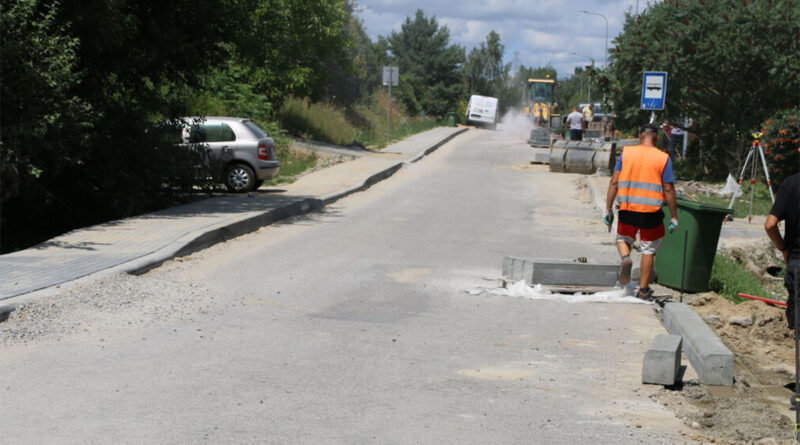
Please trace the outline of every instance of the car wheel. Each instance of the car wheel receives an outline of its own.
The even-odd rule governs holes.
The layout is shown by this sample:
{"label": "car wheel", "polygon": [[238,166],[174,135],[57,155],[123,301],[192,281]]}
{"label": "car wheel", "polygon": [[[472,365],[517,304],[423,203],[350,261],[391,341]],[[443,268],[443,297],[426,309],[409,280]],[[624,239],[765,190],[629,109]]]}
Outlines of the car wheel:
{"label": "car wheel", "polygon": [[228,166],[225,173],[225,185],[229,191],[237,193],[243,193],[252,190],[255,183],[255,175],[253,171],[249,166],[242,164],[233,164]]}

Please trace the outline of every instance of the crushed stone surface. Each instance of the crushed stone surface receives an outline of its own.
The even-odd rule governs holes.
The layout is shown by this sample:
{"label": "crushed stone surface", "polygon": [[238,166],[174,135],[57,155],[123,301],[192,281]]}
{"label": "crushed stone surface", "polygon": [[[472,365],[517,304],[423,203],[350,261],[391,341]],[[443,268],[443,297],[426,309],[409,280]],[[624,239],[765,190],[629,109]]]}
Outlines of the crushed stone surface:
{"label": "crushed stone surface", "polygon": [[147,274],[140,276],[133,276],[123,273],[105,275],[97,279],[21,305],[9,315],[9,319],[0,324],[0,346],[58,339],[77,333],[90,334],[108,326],[127,326],[133,330],[145,326],[183,320],[220,310],[219,293],[202,284],[195,282],[176,283],[174,278],[166,279],[164,274]]}

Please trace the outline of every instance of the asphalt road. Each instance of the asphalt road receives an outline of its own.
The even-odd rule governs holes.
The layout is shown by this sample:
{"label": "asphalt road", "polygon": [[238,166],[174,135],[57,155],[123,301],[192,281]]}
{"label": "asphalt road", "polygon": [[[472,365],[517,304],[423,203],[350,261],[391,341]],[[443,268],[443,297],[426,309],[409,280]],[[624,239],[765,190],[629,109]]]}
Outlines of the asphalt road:
{"label": "asphalt road", "polygon": [[648,399],[655,387],[641,385],[641,359],[651,339],[663,330],[648,305],[574,304],[467,293],[475,288],[497,286],[503,256],[566,259],[582,256],[604,261],[615,260],[614,247],[574,175],[550,174],[545,167],[529,165],[530,147],[501,132],[473,130],[368,190],[340,201],[322,212],[292,219],[172,262],[141,277],[113,276],[42,303],[16,330],[16,337],[0,344],[0,442],[17,443],[517,444],[634,443],[681,443],[681,424],[667,409]]}

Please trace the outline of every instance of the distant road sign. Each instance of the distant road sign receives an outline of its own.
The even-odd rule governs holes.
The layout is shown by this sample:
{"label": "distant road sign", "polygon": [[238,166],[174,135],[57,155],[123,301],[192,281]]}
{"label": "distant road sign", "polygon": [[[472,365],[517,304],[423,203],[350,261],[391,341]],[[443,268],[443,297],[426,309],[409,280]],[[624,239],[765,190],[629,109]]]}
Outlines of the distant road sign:
{"label": "distant road sign", "polygon": [[641,109],[648,110],[663,110],[665,101],[667,82],[667,72],[644,72],[641,97]]}
{"label": "distant road sign", "polygon": [[382,86],[399,86],[399,67],[395,66],[384,66],[382,73]]}

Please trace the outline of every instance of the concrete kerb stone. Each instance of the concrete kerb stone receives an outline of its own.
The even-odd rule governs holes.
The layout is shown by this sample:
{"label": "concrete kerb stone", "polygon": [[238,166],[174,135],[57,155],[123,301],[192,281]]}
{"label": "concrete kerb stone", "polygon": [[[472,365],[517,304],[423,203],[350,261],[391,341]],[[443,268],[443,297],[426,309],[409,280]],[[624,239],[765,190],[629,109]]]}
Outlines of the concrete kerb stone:
{"label": "concrete kerb stone", "polygon": [[642,382],[645,384],[657,384],[667,386],[672,386],[676,384],[680,373],[681,361],[681,353],[682,339],[679,335],[660,334],[656,336],[645,354],[643,365]]}
{"label": "concrete kerb stone", "polygon": [[667,303],[664,308],[662,321],[669,332],[673,334],[682,336],[687,357],[703,383],[710,385],[721,385],[728,386],[733,385],[734,373],[734,358],[732,353],[706,324],[697,313],[684,303]]}
{"label": "concrete kerb stone", "polygon": [[172,258],[186,256],[219,243],[224,242],[254,231],[278,221],[294,216],[305,214],[323,207],[321,199],[307,198],[261,213],[252,214],[233,221],[229,220],[216,225],[192,232],[167,246],[143,257],[125,264],[122,269],[127,273],[134,275],[139,275],[159,266],[164,262]]}
{"label": "concrete kerb stone", "polygon": [[585,263],[570,261],[548,260],[544,259],[534,260],[529,260],[505,257],[503,263],[503,276],[513,281],[524,280],[529,284],[585,286],[597,286],[608,287],[613,286],[618,277],[619,266],[617,264]]}
{"label": "concrete kerb stone", "polygon": [[308,198],[262,213],[250,216],[237,220],[224,222],[212,228],[206,228],[191,233],[157,251],[121,266],[122,271],[136,275],[144,273],[159,266],[166,261],[172,258],[188,255],[214,245],[257,230],[260,228],[290,217],[304,214],[314,211],[356,192],[365,190],[376,183],[386,179],[398,171],[404,164],[416,162],[437,149],[457,136],[468,130],[464,128],[452,133],[431,145],[410,160],[392,165],[370,176],[362,185],[340,192],[333,193],[319,198]]}
{"label": "concrete kerb stone", "polygon": [[7,320],[11,313],[15,310],[16,310],[16,306],[14,305],[2,305],[4,306],[0,306],[0,322]]}
{"label": "concrete kerb stone", "polygon": [[462,128],[457,131],[452,133],[441,140],[425,149],[424,151],[416,156],[410,160],[403,163],[414,163],[436,150],[457,136],[467,131],[469,128]]}
{"label": "concrete kerb stone", "polygon": [[[592,203],[600,214],[603,215],[605,214],[605,208],[606,194],[603,193],[597,185],[593,177],[584,177],[584,181],[589,189],[590,197]],[[604,176],[606,178],[608,177]]]}

